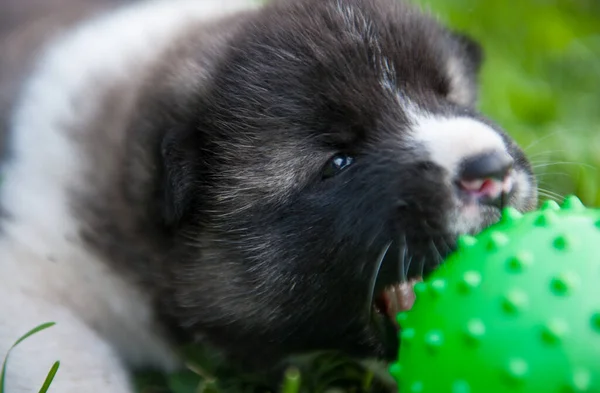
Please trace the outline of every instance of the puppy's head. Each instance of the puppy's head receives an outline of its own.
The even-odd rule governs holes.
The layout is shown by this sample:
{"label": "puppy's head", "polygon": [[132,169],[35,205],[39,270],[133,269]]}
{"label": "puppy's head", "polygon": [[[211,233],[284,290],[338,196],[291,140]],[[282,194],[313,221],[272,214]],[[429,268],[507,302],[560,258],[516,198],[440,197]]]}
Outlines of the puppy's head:
{"label": "puppy's head", "polygon": [[[338,349],[355,356],[393,356],[396,343],[383,337],[380,323],[374,323],[373,303],[382,289],[435,268],[454,245],[459,234],[476,232],[498,219],[503,204],[526,210],[535,205],[535,187],[529,164],[515,143],[496,125],[475,112],[476,76],[482,57],[478,46],[466,37],[453,34],[405,4],[395,0],[306,0],[275,2],[253,17],[233,40],[211,78],[209,86],[196,100],[184,125],[168,132],[163,142],[165,217],[178,237],[169,267],[172,277],[172,312],[182,326],[211,340],[235,358],[255,364],[278,359],[282,355],[313,349]],[[379,264],[383,249],[394,250]],[[384,331],[392,325],[384,321]]]}

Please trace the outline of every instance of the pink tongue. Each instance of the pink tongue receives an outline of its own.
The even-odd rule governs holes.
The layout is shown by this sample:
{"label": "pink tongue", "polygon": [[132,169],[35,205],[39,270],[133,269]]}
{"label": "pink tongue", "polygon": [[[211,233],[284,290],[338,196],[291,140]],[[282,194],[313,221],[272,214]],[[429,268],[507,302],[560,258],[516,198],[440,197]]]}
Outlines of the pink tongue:
{"label": "pink tongue", "polygon": [[407,311],[411,309],[415,301],[414,284],[423,280],[419,278],[417,279],[411,279],[410,281],[392,286],[385,290],[384,294],[384,298],[386,306],[386,313],[392,322],[397,325],[396,316],[399,312]]}

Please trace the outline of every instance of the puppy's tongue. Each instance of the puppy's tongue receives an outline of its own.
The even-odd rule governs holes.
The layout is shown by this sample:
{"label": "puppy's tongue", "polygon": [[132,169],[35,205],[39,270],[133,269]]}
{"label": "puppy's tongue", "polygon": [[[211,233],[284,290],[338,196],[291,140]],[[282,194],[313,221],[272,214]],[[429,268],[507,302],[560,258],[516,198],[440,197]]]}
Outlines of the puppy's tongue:
{"label": "puppy's tongue", "polygon": [[414,285],[423,280],[420,278],[415,278],[403,283],[393,285],[385,289],[378,299],[378,303],[380,308],[394,324],[398,327],[396,319],[396,315],[401,312],[411,310],[415,300]]}

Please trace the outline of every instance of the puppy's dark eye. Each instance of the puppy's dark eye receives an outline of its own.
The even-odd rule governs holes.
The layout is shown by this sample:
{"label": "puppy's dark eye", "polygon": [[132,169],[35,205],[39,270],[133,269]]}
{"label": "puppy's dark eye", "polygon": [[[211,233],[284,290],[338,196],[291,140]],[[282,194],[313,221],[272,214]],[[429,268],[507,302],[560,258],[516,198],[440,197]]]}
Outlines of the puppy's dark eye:
{"label": "puppy's dark eye", "polygon": [[328,178],[332,177],[336,175],[354,163],[354,157],[347,154],[339,153],[330,158],[326,164],[323,170],[322,174],[323,178]]}

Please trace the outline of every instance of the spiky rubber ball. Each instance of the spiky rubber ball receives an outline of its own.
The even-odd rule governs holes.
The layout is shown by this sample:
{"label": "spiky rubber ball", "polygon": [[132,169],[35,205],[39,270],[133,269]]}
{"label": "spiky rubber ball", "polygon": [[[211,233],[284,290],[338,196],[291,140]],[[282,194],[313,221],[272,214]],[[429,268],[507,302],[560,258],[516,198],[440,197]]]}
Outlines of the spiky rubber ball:
{"label": "spiky rubber ball", "polygon": [[553,202],[546,202],[539,210],[522,215],[513,209],[506,209],[500,222],[474,237],[462,237],[456,252],[424,282],[414,287],[417,299],[411,311],[398,314],[398,322],[401,327],[399,357],[390,369],[402,393],[600,393],[600,210],[587,208],[575,197],[567,197],[561,206]]}

